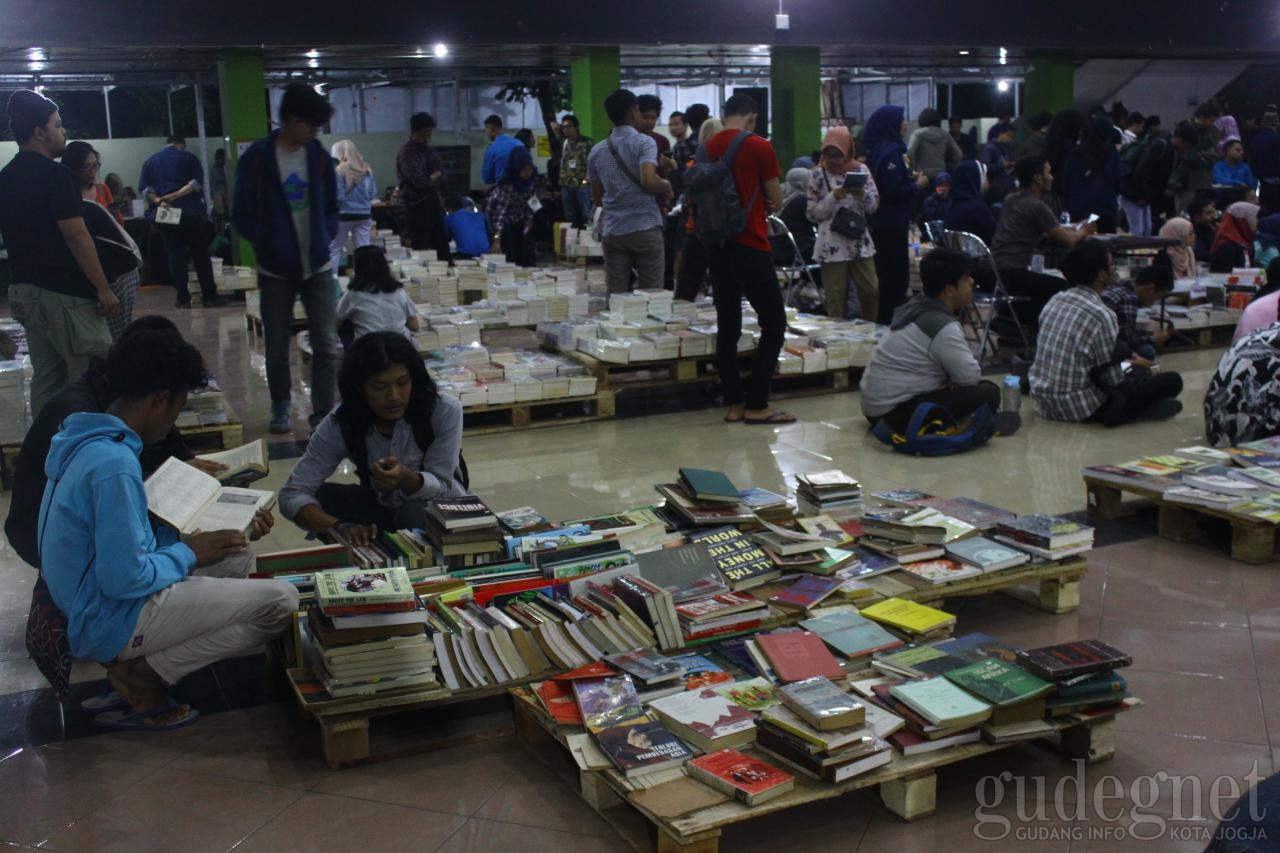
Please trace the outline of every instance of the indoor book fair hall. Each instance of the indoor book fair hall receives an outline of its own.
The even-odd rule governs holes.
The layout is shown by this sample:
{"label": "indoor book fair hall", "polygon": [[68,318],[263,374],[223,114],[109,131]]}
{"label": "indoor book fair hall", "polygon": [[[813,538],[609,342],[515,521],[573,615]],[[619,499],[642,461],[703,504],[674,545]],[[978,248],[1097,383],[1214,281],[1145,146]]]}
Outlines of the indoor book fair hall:
{"label": "indoor book fair hall", "polygon": [[0,1],[0,785],[0,845],[10,850],[79,851],[662,851],[1280,851],[1280,61],[1275,4],[1246,0],[1176,16],[1143,3],[987,9],[923,0],[906,17],[888,0],[658,3],[645,15],[498,0],[382,12],[319,1],[258,6]]}

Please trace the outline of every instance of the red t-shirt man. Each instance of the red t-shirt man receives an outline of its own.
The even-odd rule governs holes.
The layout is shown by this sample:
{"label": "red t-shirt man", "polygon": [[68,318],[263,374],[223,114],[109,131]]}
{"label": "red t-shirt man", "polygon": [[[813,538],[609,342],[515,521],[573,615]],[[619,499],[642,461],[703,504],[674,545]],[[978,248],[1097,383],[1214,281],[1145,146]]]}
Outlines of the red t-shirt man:
{"label": "red t-shirt man", "polygon": [[[737,150],[732,167],[736,187],[741,203],[745,206],[755,198],[747,212],[747,225],[743,232],[735,238],[736,243],[764,252],[772,251],[766,223],[766,202],[763,183],[780,177],[780,167],[772,145],[761,136],[751,134]],[[713,136],[707,143],[707,155],[710,160],[718,161],[724,158],[731,144],[742,130],[728,129]]]}

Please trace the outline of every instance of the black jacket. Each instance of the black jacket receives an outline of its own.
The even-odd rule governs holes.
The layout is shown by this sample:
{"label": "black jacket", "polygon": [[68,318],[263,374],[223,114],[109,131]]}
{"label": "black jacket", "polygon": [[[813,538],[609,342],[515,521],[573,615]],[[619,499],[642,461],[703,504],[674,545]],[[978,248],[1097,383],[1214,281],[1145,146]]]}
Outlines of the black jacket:
{"label": "black jacket", "polygon": [[[10,510],[5,523],[5,532],[11,545],[21,558],[34,567],[39,567],[38,525],[40,508],[47,479],[44,470],[45,461],[53,438],[68,415],[79,412],[104,412],[110,401],[104,359],[94,358],[85,373],[66,386],[45,405],[26,434],[15,468]],[[144,480],[172,455],[186,461],[194,456],[174,427],[163,442],[143,449],[140,460]]]}

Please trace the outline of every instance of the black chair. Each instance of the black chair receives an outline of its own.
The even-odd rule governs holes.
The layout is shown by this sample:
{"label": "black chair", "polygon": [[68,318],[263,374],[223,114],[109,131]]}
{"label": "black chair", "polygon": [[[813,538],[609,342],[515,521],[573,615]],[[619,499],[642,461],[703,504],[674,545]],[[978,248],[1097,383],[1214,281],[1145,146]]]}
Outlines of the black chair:
{"label": "black chair", "polygon": [[806,262],[795,238],[782,219],[774,214],[766,218],[771,239],[783,240],[792,250],[792,260],[789,264],[776,265],[776,270],[783,276],[784,304],[789,307],[793,306],[796,295],[801,289],[802,283],[806,281],[822,293],[821,283],[814,273],[820,271],[820,265]]}

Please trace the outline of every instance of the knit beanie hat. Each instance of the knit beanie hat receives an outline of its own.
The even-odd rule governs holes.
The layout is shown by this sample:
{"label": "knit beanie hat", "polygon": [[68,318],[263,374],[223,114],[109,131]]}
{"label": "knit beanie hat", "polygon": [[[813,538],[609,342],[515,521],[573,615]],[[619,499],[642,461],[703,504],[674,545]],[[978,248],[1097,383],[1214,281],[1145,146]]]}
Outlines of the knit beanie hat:
{"label": "knit beanie hat", "polygon": [[20,144],[25,143],[33,134],[35,129],[46,124],[50,116],[58,110],[58,106],[51,100],[33,91],[27,90],[20,90],[13,93],[8,101],[7,112],[11,131],[15,140]]}

